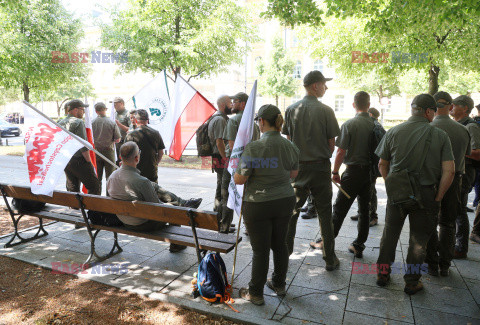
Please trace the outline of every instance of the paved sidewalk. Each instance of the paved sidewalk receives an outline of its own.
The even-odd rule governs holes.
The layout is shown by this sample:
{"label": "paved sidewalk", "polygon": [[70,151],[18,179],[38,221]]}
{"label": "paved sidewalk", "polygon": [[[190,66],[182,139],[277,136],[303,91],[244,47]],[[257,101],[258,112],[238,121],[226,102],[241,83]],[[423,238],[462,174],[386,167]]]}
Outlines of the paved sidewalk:
{"label": "paved sidewalk", "polygon": [[[287,281],[288,290],[286,298],[280,299],[269,289],[265,287],[265,306],[258,307],[238,298],[238,288],[248,285],[251,268],[251,249],[248,239],[242,232],[243,240],[239,247],[234,285],[235,308],[241,313],[236,313],[224,305],[212,305],[198,298],[194,299],[190,296],[191,288],[190,282],[196,269],[196,256],[193,247],[175,255],[169,252],[167,243],[119,235],[120,244],[125,251],[102,263],[108,268],[95,268],[79,276],[154,298],[175,303],[204,312],[217,314],[241,321],[256,323],[280,322],[287,324],[311,323],[346,324],[480,324],[480,245],[470,242],[469,258],[465,260],[455,260],[449,278],[422,276],[426,289],[411,297],[403,293],[404,282],[401,274],[393,274],[391,283],[384,289],[375,285],[376,276],[372,274],[352,274],[352,262],[371,264],[376,262],[384,221],[386,198],[383,182],[378,185],[380,225],[371,228],[363,259],[356,259],[347,250],[348,246],[356,236],[356,223],[347,217],[336,243],[336,251],[341,261],[340,269],[333,272],[326,272],[320,251],[312,250],[307,244],[319,235],[317,220],[299,219],[294,251],[291,257]],[[7,249],[2,247],[8,238],[0,238],[0,254],[48,268],[54,265],[71,266],[73,262],[80,264],[87,258],[89,250],[89,239],[86,229],[75,229],[72,225],[55,223],[46,227],[49,235],[33,242]],[[216,176],[209,171],[180,169],[159,168],[159,183],[165,188],[186,198],[203,197],[201,209],[212,210]],[[25,162],[20,158],[0,156],[0,180],[19,185],[28,185]],[[404,263],[408,247],[408,221],[401,235],[397,250],[397,262]],[[111,247],[111,233],[100,233],[95,245],[107,252]],[[230,276],[233,260],[233,252],[223,256]],[[64,179],[57,188],[64,189]],[[355,205],[349,215],[357,213]],[[468,213],[472,223],[474,214]]]}

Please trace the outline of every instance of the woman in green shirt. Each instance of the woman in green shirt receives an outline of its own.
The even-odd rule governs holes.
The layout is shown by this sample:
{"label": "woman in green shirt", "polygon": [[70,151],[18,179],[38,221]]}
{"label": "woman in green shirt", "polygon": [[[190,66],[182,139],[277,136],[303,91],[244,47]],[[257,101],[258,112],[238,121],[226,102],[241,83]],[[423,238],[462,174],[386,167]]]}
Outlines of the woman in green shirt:
{"label": "woman in green shirt", "polygon": [[[291,178],[295,178],[298,173],[299,149],[291,142],[280,135],[283,119],[280,111],[275,105],[264,105],[259,110],[256,119],[263,135],[260,139],[247,144],[238,165],[234,178],[235,184],[245,184],[242,212],[244,216],[244,220],[250,239],[253,252],[252,263],[252,274],[249,288],[240,288],[240,296],[245,299],[257,305],[264,305],[263,290],[265,284],[280,296],[285,295],[285,281],[288,268],[289,255],[286,240],[289,222],[292,214],[295,202],[294,190],[291,185]],[[274,269],[271,280],[267,280],[270,249],[273,251]]]}

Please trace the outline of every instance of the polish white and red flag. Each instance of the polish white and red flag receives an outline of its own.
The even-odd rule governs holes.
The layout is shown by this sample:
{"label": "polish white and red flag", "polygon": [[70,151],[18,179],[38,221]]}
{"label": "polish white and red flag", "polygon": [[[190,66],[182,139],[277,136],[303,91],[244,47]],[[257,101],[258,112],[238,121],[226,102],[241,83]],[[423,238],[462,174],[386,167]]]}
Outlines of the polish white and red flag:
{"label": "polish white and red flag", "polygon": [[[86,129],[87,141],[91,144],[93,148],[95,148],[92,127],[91,111],[91,107],[86,107],[85,110],[85,125]],[[97,171],[96,156],[94,151],[90,150],[89,153],[90,158],[96,174],[98,174]],[[82,187],[82,192],[86,194],[88,193],[88,191],[85,186],[84,184]],[[85,100],[85,104],[89,104],[86,98]]]}
{"label": "polish white and red flag", "polygon": [[169,152],[169,156],[179,161],[186,146],[195,134],[197,129],[212,115],[216,112],[216,110],[213,105],[181,76],[177,75],[175,86],[173,119],[174,123],[174,128],[172,128],[172,139]]}
{"label": "polish white and red flag", "polygon": [[28,106],[24,101],[25,133],[25,158],[27,163],[29,178],[32,194],[52,196],[55,186],[60,178],[64,174],[64,170],[71,158],[79,149],[86,145],[88,149],[92,149],[90,144],[82,139],[68,133],[32,106]]}

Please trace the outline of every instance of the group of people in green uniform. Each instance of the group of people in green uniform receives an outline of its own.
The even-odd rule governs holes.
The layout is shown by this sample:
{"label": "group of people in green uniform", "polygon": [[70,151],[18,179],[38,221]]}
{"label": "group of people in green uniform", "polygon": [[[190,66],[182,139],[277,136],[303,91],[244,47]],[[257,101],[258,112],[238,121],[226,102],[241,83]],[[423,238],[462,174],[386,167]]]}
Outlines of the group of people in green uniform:
{"label": "group of people in green uniform", "polygon": [[[476,162],[480,160],[480,125],[469,117],[473,108],[473,100],[467,96],[460,96],[454,99],[446,92],[439,92],[433,96],[426,94],[416,95],[411,104],[411,117],[405,122],[390,129],[376,142],[374,129],[380,127],[377,120],[378,112],[370,107],[370,95],[364,91],[357,92],[354,97],[355,116],[339,126],[333,110],[318,100],[326,93],[328,80],[320,71],[311,71],[304,77],[305,97],[287,108],[284,117],[275,105],[262,105],[255,119],[262,135],[259,139],[256,134],[246,146],[233,176],[226,169],[229,154],[234,142],[243,110],[248,99],[247,94],[241,93],[234,96],[221,96],[217,103],[219,110],[209,126],[209,136],[215,151],[212,162],[218,175],[215,201],[222,232],[233,232],[232,211],[226,206],[230,176],[238,184],[245,184],[242,212],[253,252],[251,278],[248,287],[240,289],[240,296],[257,305],[264,304],[263,292],[265,285],[281,296],[286,294],[286,277],[289,257],[294,250],[298,218],[306,201],[310,197],[319,221],[321,237],[310,244],[313,248],[322,250],[326,271],[335,271],[340,263],[335,251],[335,239],[354,200],[359,203],[358,233],[348,249],[357,258],[362,259],[370,227],[377,223],[374,162],[385,182],[388,196],[384,230],[376,266],[378,286],[385,286],[389,283],[397,245],[405,220],[409,217],[410,237],[406,263],[403,267],[406,293],[411,295],[424,288],[420,280],[425,262],[431,276],[449,276],[449,268],[453,258],[465,258],[468,248],[469,226],[466,208],[468,194],[474,183]],[[332,183],[337,183],[341,188],[332,207]],[[268,278],[270,249],[273,253],[273,274]],[[476,241],[480,231],[474,227],[469,239]],[[413,193],[402,199],[403,186],[407,186]],[[333,167],[330,161],[336,145],[337,150]],[[240,112],[232,118],[227,118],[230,112]],[[346,166],[345,172],[339,174],[342,163]],[[477,212],[475,225],[479,225]]]}

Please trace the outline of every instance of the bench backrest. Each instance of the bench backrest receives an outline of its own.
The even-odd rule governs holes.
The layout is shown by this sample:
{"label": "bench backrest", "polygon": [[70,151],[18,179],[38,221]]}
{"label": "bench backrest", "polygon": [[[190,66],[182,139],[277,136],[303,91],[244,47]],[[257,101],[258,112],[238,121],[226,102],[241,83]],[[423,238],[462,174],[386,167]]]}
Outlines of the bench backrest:
{"label": "bench backrest", "polygon": [[181,225],[190,225],[189,210],[194,211],[196,226],[200,228],[218,231],[217,213],[208,211],[197,210],[183,207],[179,207],[163,204],[138,201],[122,201],[103,196],[93,195],[62,191],[54,191],[53,196],[36,195],[31,192],[30,187],[9,185],[0,183],[0,189],[2,187],[8,197],[31,200],[69,207],[74,208],[80,208],[80,204],[77,198],[77,194],[81,196],[85,209],[114,214],[141,218]]}

